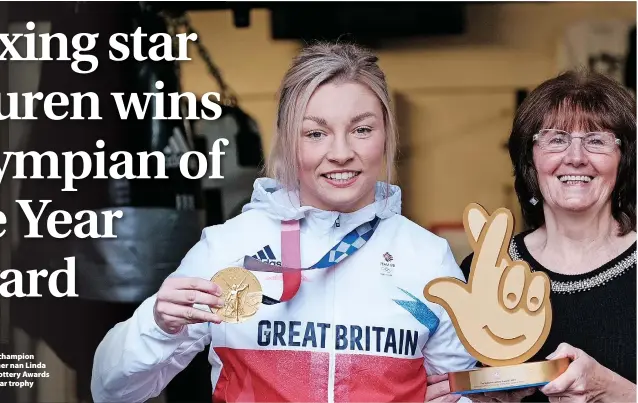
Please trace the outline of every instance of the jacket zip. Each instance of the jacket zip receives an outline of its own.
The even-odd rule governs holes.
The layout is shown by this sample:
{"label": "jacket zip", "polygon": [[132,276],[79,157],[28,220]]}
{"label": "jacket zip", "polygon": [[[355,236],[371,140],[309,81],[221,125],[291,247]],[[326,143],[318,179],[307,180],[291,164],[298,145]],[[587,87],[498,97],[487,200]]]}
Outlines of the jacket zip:
{"label": "jacket zip", "polygon": [[[332,308],[331,333],[331,342],[329,351],[328,396],[328,402],[333,403],[334,399],[336,356],[335,346],[336,328],[335,330],[336,322],[336,285],[334,275],[334,271],[332,275],[333,292],[332,305],[331,310]],[[336,220],[330,236],[329,248],[333,246],[336,241],[336,232],[335,228],[340,228],[340,213]]]}

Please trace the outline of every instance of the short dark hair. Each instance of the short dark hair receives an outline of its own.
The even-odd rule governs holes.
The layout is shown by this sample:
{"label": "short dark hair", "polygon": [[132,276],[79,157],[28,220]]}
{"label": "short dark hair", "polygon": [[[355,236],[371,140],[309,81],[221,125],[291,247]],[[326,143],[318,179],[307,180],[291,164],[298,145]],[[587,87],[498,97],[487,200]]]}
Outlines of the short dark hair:
{"label": "short dark hair", "polygon": [[[636,102],[632,94],[618,82],[601,74],[585,70],[567,71],[542,83],[527,96],[517,110],[508,144],[510,157],[513,165],[515,181],[515,188],[525,222],[529,229],[536,229],[545,223],[536,170],[533,161],[533,135],[543,128],[551,127],[568,131],[577,129],[586,130],[607,130],[615,134],[621,141],[620,148],[621,154],[615,186],[612,193],[612,215],[619,225],[620,235],[624,235],[636,229]],[[535,205],[529,203],[533,196],[540,202]]]}

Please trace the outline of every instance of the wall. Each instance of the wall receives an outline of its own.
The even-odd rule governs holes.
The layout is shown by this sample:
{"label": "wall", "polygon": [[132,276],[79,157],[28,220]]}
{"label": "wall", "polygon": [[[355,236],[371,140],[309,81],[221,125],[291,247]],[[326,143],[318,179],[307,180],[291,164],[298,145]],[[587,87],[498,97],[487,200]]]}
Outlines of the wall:
{"label": "wall", "polygon": [[[557,46],[566,28],[573,23],[589,19],[618,19],[631,22],[636,20],[636,4],[627,2],[544,3],[469,4],[467,33],[462,36],[389,43],[387,48],[378,52],[396,101],[397,113],[401,127],[401,181],[405,194],[405,214],[424,226],[460,221],[464,206],[471,201],[479,202],[489,209],[504,205],[516,210],[516,202],[512,190],[509,158],[502,145],[507,138],[515,106],[515,91],[519,88],[531,88],[557,72]],[[191,12],[192,22],[225,78],[241,97],[242,104],[260,123],[266,148],[270,143],[275,113],[274,95],[281,78],[299,47],[294,41],[275,41],[270,38],[269,13],[265,10],[252,10],[250,28],[234,28],[231,11]],[[217,88],[198,56],[183,67],[184,90],[202,93]]]}

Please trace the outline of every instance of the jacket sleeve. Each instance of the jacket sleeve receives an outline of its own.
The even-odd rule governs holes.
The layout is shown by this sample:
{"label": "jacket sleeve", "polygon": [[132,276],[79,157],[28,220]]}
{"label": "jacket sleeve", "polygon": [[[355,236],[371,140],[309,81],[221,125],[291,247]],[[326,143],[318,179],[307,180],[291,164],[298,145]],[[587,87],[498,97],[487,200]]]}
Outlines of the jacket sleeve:
{"label": "jacket sleeve", "polygon": [[[97,348],[94,358],[91,383],[92,395],[95,403],[142,402],[159,395],[168,383],[182,370],[188,365],[197,353],[201,352],[210,341],[210,327],[216,324],[200,323],[186,326],[177,334],[167,334],[155,323],[153,311],[157,295],[153,295],[144,301],[129,319],[114,326],[105,336]],[[201,239],[186,255],[178,268],[171,276],[196,277],[205,278],[209,252],[205,231]],[[194,305],[201,309],[205,308]]]}
{"label": "jacket sleeve", "polygon": [[[439,325],[435,332],[428,340],[423,348],[423,352],[425,359],[425,365],[428,375],[441,374],[457,371],[465,370],[476,366],[476,359],[469,354],[461,342],[451,319],[446,310],[437,305],[438,309]],[[457,264],[447,242],[444,243],[446,247],[441,264],[439,277],[454,277],[466,281],[461,270]]]}

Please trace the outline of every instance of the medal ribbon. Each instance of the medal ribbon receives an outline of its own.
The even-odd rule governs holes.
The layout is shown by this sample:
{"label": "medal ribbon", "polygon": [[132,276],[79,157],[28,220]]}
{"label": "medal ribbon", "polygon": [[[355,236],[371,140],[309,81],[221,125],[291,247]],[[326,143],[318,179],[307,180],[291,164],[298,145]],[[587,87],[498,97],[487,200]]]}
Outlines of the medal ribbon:
{"label": "medal ribbon", "polygon": [[294,297],[298,291],[301,283],[301,271],[305,270],[324,269],[330,268],[358,251],[373,235],[380,221],[378,216],[370,221],[362,224],[350,232],[334,246],[315,264],[306,268],[301,268],[300,243],[300,226],[298,220],[282,221],[281,234],[281,243],[282,263],[281,267],[270,265],[250,256],[245,256],[244,261],[245,269],[253,271],[283,273],[283,292],[278,300],[263,295],[263,304],[270,305],[288,301]]}
{"label": "medal ribbon", "polygon": [[[300,227],[299,220],[282,221],[281,238],[282,262],[283,267],[301,267],[300,246]],[[283,273],[283,290],[281,298],[279,300],[283,302],[290,300],[297,292],[301,283],[301,270],[288,271]]]}

